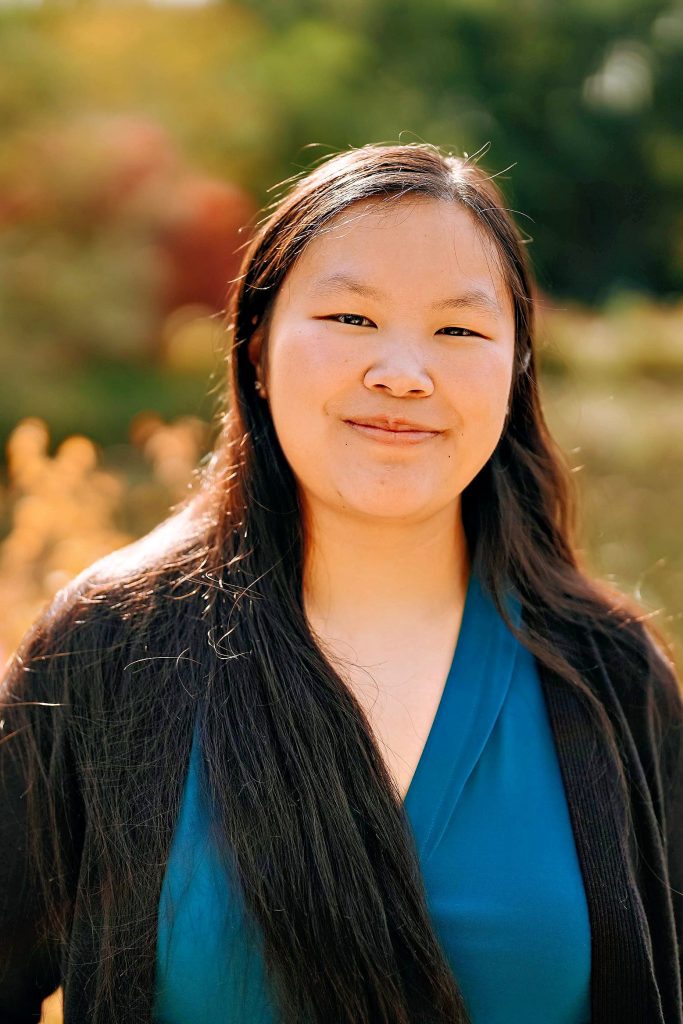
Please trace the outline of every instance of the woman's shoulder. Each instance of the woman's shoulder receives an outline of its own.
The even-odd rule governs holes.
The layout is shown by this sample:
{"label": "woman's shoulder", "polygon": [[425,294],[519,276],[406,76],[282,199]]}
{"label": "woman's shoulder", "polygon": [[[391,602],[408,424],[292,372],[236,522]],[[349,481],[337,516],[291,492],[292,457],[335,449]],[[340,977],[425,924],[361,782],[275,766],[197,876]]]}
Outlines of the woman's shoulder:
{"label": "woman's shoulder", "polygon": [[616,620],[613,630],[606,633],[597,630],[592,633],[593,646],[602,663],[609,672],[623,701],[627,705],[653,702],[657,705],[674,712],[682,707],[683,689],[675,661],[673,647],[646,613],[621,616]]}
{"label": "woman's shoulder", "polygon": [[[0,687],[4,691],[30,686],[32,690],[49,685],[49,675],[70,663],[84,669],[89,662],[91,669],[106,659],[112,665],[117,653],[126,651],[152,622],[166,595],[184,572],[191,571],[193,543],[196,531],[190,512],[185,509],[182,513],[170,516],[147,534],[93,562],[59,590],[44,606],[31,624],[5,667]],[[56,672],[63,679],[64,671]]]}
{"label": "woman's shoulder", "polygon": [[143,582],[165,574],[170,576],[174,568],[190,558],[200,536],[199,527],[191,505],[168,517],[144,535],[94,561],[70,581],[55,597],[55,607],[62,607],[72,600],[79,600],[86,595],[93,596],[98,594],[114,596],[120,588],[131,589],[135,581]]}
{"label": "woman's shoulder", "polygon": [[646,696],[676,704],[683,694],[683,689],[672,644],[656,621],[654,613],[648,611],[629,594],[604,580],[582,572],[579,586],[574,588],[570,613],[567,604],[560,614],[551,608],[544,608],[541,617],[544,627],[567,659],[579,672],[590,675],[596,671],[608,675],[620,699],[626,704],[639,701]]}
{"label": "woman's shoulder", "polygon": [[647,762],[651,759],[659,761],[664,772],[670,779],[683,769],[683,687],[681,677],[676,665],[672,646],[648,614],[629,605],[626,611],[622,609],[613,617],[611,629],[591,629],[586,645],[586,663],[608,689],[608,703],[616,701],[642,758]]}
{"label": "woman's shoulder", "polygon": [[540,617],[543,631],[571,667],[604,705],[607,712],[615,712],[618,718],[626,721],[641,743],[658,742],[665,733],[683,730],[683,687],[671,644],[652,616],[629,596],[599,581],[590,580],[590,585],[584,588],[580,606],[573,609],[571,616],[558,614],[551,608],[544,609]]}

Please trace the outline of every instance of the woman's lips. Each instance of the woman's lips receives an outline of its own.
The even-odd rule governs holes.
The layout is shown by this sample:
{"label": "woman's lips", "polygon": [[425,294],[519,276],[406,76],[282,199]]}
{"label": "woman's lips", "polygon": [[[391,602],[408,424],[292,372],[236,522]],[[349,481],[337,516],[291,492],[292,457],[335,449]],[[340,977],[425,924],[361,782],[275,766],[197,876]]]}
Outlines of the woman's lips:
{"label": "woman's lips", "polygon": [[349,426],[358,432],[381,443],[392,446],[414,445],[436,436],[438,432],[405,430],[397,431],[356,423],[352,421],[345,421]]}

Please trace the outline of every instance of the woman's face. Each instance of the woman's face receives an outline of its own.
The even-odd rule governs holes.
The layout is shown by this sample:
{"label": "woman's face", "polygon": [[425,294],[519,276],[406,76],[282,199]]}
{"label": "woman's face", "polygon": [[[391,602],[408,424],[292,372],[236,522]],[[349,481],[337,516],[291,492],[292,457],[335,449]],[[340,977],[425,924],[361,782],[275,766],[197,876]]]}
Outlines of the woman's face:
{"label": "woman's face", "polygon": [[[491,243],[476,231],[471,216],[461,205],[424,197],[406,197],[381,204],[374,199],[357,202],[328,224],[326,233],[313,239],[283,280],[271,313],[267,346],[266,399],[281,447],[298,483],[306,511],[322,507],[352,516],[390,521],[416,521],[459,505],[460,494],[488,460],[501,437],[511,385],[514,350],[514,309]],[[409,443],[400,434],[363,431],[347,422],[377,416],[398,417],[434,431]],[[260,338],[254,337],[249,346],[251,361],[258,361]]]}

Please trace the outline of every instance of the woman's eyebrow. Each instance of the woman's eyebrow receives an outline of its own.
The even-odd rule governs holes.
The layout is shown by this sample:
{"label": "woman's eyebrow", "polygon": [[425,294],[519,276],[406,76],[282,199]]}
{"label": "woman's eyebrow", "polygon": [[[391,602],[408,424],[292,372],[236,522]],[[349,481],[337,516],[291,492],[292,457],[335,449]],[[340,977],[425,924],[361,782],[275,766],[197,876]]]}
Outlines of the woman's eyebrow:
{"label": "woman's eyebrow", "polygon": [[[432,308],[437,311],[452,309],[473,308],[497,316],[501,314],[501,308],[497,300],[486,290],[475,288],[466,291],[456,296],[446,298],[433,303]],[[329,292],[339,288],[344,288],[363,297],[379,300],[384,297],[384,292],[365,284],[343,273],[335,273],[314,281],[310,290],[317,295]]]}

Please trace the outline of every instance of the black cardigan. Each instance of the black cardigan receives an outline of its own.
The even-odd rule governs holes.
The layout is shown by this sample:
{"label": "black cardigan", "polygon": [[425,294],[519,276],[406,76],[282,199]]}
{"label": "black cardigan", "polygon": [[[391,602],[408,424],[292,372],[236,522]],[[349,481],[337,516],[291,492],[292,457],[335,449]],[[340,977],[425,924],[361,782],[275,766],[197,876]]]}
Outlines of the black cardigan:
{"label": "black cardigan", "polygon": [[[627,841],[618,839],[627,807],[613,798],[618,789],[615,764],[574,687],[538,662],[540,678],[559,759],[589,910],[591,933],[591,1024],[683,1024],[681,985],[683,940],[683,702],[677,679],[641,626],[635,626],[642,657],[630,658],[598,634],[558,633],[550,621],[547,626],[604,707],[613,724],[627,781],[633,829]],[[0,725],[0,1024],[25,1024],[39,1019],[41,1001],[61,983],[65,991],[64,1024],[92,1023],[92,981],[98,962],[98,935],[91,894],[85,899],[85,887],[96,885],[97,862],[88,835],[87,807],[80,799],[81,778],[58,761],[66,748],[40,733],[48,779],[61,779],[58,806],[63,810],[58,822],[74,858],[70,868],[76,899],[68,946],[64,950],[37,941],[43,909],[37,901],[23,839],[25,795],[21,770],[13,753],[13,703],[19,700],[60,702],[45,663],[35,653],[63,650],[62,616],[82,601],[78,649],[96,654],[104,633],[90,628],[102,606],[86,599],[96,573],[85,573],[61,592],[33,626],[3,680]],[[154,950],[139,949],[135,987],[121,980],[116,1013],[103,1024],[150,1024],[154,978]],[[168,850],[180,795],[167,781],[179,774],[161,766],[139,797],[140,819],[163,831]],[[180,682],[176,756],[188,764],[193,706],[180,703]],[[68,731],[69,707],[48,710],[42,706],[41,731],[47,720]],[[165,866],[159,865],[157,889],[148,893],[148,904],[135,909],[142,915],[155,915]],[[117,635],[118,648],[128,661],[135,655]],[[126,627],[122,618],[112,627],[118,634]],[[107,670],[117,672],[115,659]]]}

